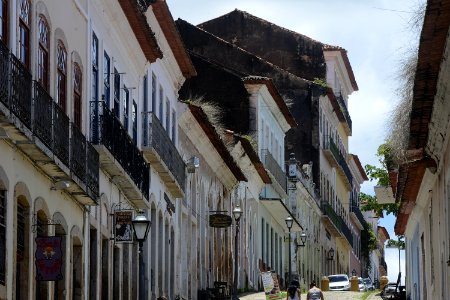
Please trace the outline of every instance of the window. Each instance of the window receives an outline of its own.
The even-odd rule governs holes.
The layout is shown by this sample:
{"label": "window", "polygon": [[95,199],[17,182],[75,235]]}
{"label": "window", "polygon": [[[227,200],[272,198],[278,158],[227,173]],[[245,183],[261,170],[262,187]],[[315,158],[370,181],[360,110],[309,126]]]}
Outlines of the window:
{"label": "window", "polygon": [[82,88],[81,83],[82,85],[82,74],[80,66],[76,63],[74,63],[74,68],[73,66],[74,74],[73,72],[74,79],[73,83],[74,91],[73,89],[74,107],[74,122],[81,130],[82,118],[82,100],[81,96]]}
{"label": "window", "polygon": [[0,41],[1,41],[6,45],[8,44],[7,40],[8,36],[8,1],[6,0],[1,0],[0,11]]}
{"label": "window", "polygon": [[172,141],[176,141],[176,114],[175,110],[172,110],[172,124],[171,122],[172,128],[172,133],[171,135]]}
{"label": "window", "polygon": [[144,75],[143,80],[143,110],[146,114],[148,111],[148,80],[147,75]]}
{"label": "window", "polygon": [[67,53],[64,45],[60,39],[57,45],[57,99],[56,103],[62,108],[65,113],[66,109],[66,94],[67,86],[66,82],[67,72]]}
{"label": "window", "polygon": [[135,101],[133,101],[132,110],[132,120],[133,140],[136,145],[137,142],[137,105]]}
{"label": "window", "polygon": [[164,94],[163,89],[161,85],[159,87],[159,118],[161,123],[163,123],[163,108],[164,102],[163,104]]}
{"label": "window", "polygon": [[105,51],[104,54],[104,62],[103,66],[104,84],[104,88],[103,95],[105,103],[105,105],[109,110],[110,104],[110,59],[107,53]]}
{"label": "window", "polygon": [[30,4],[29,0],[20,0],[19,28],[19,38],[18,36],[19,43],[19,59],[29,70],[30,66]]}
{"label": "window", "polygon": [[39,18],[38,29],[39,33],[38,40],[39,40],[38,55],[37,59],[38,61],[38,72],[37,76],[38,81],[44,89],[48,91],[49,87],[49,32],[48,23],[43,15],[40,15]]}
{"label": "window", "polygon": [[123,103],[123,109],[124,119],[123,124],[126,130],[128,131],[129,119],[129,104],[128,106],[129,100],[129,91],[124,85],[125,98],[124,96]]}
{"label": "window", "polygon": [[98,102],[98,40],[95,34],[93,34],[92,49],[91,48],[92,54],[92,100],[94,103]]}
{"label": "window", "polygon": [[156,77],[154,73],[152,73],[152,106],[151,108],[153,113],[156,113],[156,95],[157,91],[156,86]]}
{"label": "window", "polygon": [[120,109],[119,111],[120,103],[120,75],[117,70],[118,69],[114,68],[114,104],[113,111],[114,109],[114,114],[119,120],[120,116]]}
{"label": "window", "polygon": [[170,131],[170,103],[167,97],[166,99],[166,111],[165,118],[166,116],[165,123],[165,128],[169,135]]}

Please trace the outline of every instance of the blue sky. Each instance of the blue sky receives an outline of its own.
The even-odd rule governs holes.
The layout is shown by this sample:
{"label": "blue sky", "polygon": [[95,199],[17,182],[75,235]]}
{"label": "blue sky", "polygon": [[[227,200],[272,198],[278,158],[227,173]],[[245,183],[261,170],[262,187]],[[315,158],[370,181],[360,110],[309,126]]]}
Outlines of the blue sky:
{"label": "blue sky", "polygon": [[[387,134],[386,122],[398,98],[396,94],[398,67],[408,49],[417,44],[417,35],[412,33],[409,22],[416,8],[422,0],[294,0],[226,0],[166,0],[175,20],[180,18],[196,25],[202,22],[225,14],[237,8],[246,12],[324,43],[346,48],[360,90],[350,95],[349,108],[353,125],[353,133],[350,139],[350,152],[359,156],[362,164],[380,165],[375,155],[378,146],[383,143]],[[380,225],[385,226],[391,236],[395,237],[393,230],[395,219],[391,214],[380,220]],[[374,182],[367,182],[362,187],[363,192],[373,195]]]}

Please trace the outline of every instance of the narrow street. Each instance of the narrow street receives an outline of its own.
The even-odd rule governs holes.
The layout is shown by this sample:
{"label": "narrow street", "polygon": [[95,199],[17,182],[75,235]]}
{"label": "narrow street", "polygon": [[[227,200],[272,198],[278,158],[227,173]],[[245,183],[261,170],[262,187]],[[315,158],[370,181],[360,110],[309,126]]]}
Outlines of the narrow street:
{"label": "narrow street", "polygon": [[[366,293],[353,292],[347,291],[335,291],[331,292],[324,292],[324,300],[346,300],[363,299],[363,295]],[[256,293],[248,294],[238,297],[242,300],[266,300],[264,292]],[[365,299],[370,300],[381,300],[382,298],[379,293],[379,291],[374,291]],[[306,300],[306,294],[301,294],[301,300]]]}

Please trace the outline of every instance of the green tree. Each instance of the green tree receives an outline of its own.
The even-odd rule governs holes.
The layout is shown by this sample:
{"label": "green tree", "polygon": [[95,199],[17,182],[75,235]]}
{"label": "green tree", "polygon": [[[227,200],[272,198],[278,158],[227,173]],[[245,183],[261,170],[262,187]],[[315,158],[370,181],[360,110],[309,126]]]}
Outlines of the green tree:
{"label": "green tree", "polygon": [[[390,155],[391,150],[387,144],[381,144],[377,150],[377,154],[381,167],[374,166],[369,164],[365,165],[365,171],[370,181],[376,180],[378,185],[386,187],[390,186],[389,174],[388,171],[396,168],[397,167]],[[373,210],[377,215],[382,216],[384,211],[388,214],[392,213],[394,216],[398,216],[399,207],[399,203],[383,204],[378,203],[376,196],[372,196],[361,192],[360,197],[362,205],[361,208],[364,211],[368,211]]]}

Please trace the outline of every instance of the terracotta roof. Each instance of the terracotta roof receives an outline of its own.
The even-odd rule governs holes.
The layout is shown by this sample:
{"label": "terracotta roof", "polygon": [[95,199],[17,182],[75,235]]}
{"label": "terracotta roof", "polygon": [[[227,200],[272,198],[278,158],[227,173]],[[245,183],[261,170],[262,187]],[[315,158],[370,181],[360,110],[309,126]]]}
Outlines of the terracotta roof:
{"label": "terracotta roof", "polygon": [[184,77],[189,78],[196,75],[196,71],[187,53],[180,35],[178,31],[173,18],[165,0],[155,0],[151,6],[157,20],[160,25],[163,32],[171,48],[177,62],[181,70]]}
{"label": "terracotta roof", "polygon": [[367,176],[363,167],[362,166],[358,156],[354,154],[351,154],[360,172],[362,176],[365,181],[369,180]]}
{"label": "terracotta roof", "polygon": [[395,230],[396,234],[404,234],[410,213],[415,205],[418,193],[426,168],[431,167],[436,167],[436,162],[427,156],[425,152],[428,140],[429,128],[434,101],[437,90],[437,84],[446,42],[447,42],[447,34],[450,23],[450,0],[428,0],[420,41],[417,66],[414,83],[408,150],[417,151],[423,154],[413,162],[400,167],[398,176],[397,197],[401,202],[400,211],[395,226]]}
{"label": "terracotta roof", "polygon": [[356,82],[355,76],[352,69],[347,53],[347,50],[341,47],[337,46],[333,46],[324,44],[323,46],[323,50],[326,51],[337,51],[341,52],[342,57],[350,79],[352,86],[355,91],[359,90],[358,86]]}
{"label": "terracotta roof", "polygon": [[378,226],[378,231],[382,233],[384,235],[385,239],[390,239],[390,236],[388,232],[385,227],[381,226]]}
{"label": "terracotta roof", "polygon": [[242,79],[247,84],[264,84],[268,88],[269,92],[273,98],[286,120],[291,127],[297,127],[298,125],[296,121],[290,112],[285,102],[279,93],[276,87],[271,79],[266,77],[256,76],[249,76]]}
{"label": "terracotta roof", "polygon": [[235,177],[239,181],[247,181],[247,179],[239,167],[234,160],[224,143],[215,129],[209,121],[206,114],[200,107],[190,104],[188,106],[192,114],[195,118],[219,154]]}
{"label": "terracotta roof", "polygon": [[260,176],[262,180],[265,184],[271,184],[272,182],[269,175],[268,174],[266,169],[260,159],[254,148],[252,146],[249,140],[243,137],[239,136],[238,135],[238,140],[240,141],[243,148],[247,154],[250,160],[254,166]]}
{"label": "terracotta roof", "polygon": [[119,3],[124,13],[146,58],[151,63],[155,62],[157,58],[162,58],[163,54],[158,44],[154,33],[151,29],[141,8],[136,0],[119,0]]}

